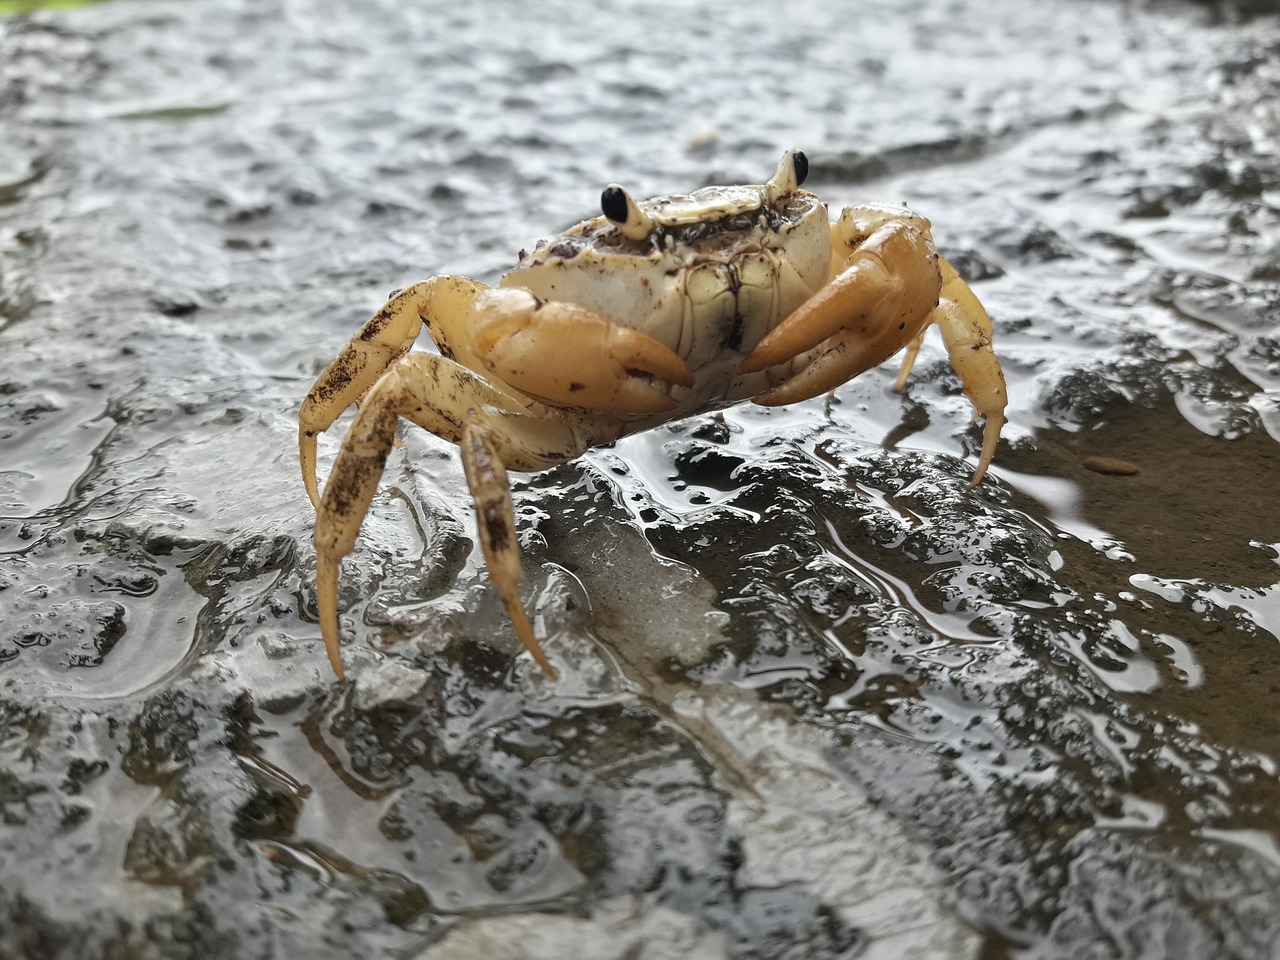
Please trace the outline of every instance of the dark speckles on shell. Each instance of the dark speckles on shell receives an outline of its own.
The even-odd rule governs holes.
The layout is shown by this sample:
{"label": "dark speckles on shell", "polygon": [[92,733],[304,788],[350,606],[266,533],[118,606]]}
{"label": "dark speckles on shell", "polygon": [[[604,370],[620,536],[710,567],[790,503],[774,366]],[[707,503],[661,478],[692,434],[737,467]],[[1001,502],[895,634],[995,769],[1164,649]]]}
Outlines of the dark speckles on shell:
{"label": "dark speckles on shell", "polygon": [[727,234],[738,233],[744,234],[762,227],[775,232],[780,231],[794,224],[811,208],[806,204],[789,202],[780,208],[763,204],[759,209],[717,219],[701,220],[693,223],[659,227],[655,232],[659,243],[665,242],[665,238],[669,236],[677,243],[695,247],[709,238],[718,238]]}
{"label": "dark speckles on shell", "polygon": [[589,246],[583,240],[569,236],[565,236],[556,239],[552,244],[539,252],[543,257],[565,260],[573,259]]}
{"label": "dark speckles on shell", "polygon": [[603,217],[583,222],[562,236],[539,242],[531,254],[521,250],[521,261],[528,259],[538,262],[553,260],[569,261],[589,250],[644,257],[656,255],[674,246],[691,248],[696,251],[701,247],[722,247],[736,238],[746,240],[752,232],[762,230],[780,232],[799,222],[810,211],[815,200],[804,193],[789,197],[776,207],[763,202],[759,207],[717,217],[712,211],[703,219],[688,223],[666,224],[659,222],[647,236],[639,240],[629,239],[617,225]]}
{"label": "dark speckles on shell", "polygon": [[745,331],[745,319],[740,312],[734,316],[733,322],[725,339],[725,345],[729,350],[738,351],[741,347]]}

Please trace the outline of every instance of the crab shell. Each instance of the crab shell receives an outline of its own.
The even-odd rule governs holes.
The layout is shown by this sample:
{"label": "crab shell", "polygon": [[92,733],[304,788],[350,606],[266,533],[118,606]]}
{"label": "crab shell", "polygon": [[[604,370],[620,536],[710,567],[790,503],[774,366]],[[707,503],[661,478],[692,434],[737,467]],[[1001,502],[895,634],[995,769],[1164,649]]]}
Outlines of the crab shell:
{"label": "crab shell", "polygon": [[814,194],[795,188],[782,192],[774,184],[708,187],[686,195],[670,195],[632,203],[632,217],[645,225],[635,230],[602,216],[585,221],[522,256],[517,266],[503,277],[500,286],[525,288],[542,300],[568,301],[600,311],[620,325],[643,332],[673,350],[695,374],[696,384],[688,394],[671,387],[682,408],[691,409],[714,397],[731,402],[757,391],[762,378],[738,374],[741,359],[777,324],[828,282],[832,268],[832,247],[827,208]]}

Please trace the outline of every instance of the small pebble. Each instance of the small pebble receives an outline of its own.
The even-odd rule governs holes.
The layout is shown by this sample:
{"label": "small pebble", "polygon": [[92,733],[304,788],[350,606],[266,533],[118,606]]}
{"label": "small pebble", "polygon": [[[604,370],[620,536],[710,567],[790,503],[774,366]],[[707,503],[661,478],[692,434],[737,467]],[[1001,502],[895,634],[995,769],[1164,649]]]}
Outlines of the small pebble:
{"label": "small pebble", "polygon": [[1140,472],[1140,467],[1130,462],[1113,458],[1097,456],[1090,456],[1083,461],[1083,465],[1088,469],[1101,474],[1123,476],[1135,475]]}

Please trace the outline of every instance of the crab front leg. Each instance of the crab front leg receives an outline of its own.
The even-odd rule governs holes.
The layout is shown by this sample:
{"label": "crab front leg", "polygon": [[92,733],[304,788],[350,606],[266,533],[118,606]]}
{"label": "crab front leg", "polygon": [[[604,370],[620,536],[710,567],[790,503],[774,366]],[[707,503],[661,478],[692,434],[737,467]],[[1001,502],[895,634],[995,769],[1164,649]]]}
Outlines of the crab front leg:
{"label": "crab front leg", "polygon": [[974,480],[975,485],[985,473],[994,453],[1003,421],[1006,392],[1000,366],[991,349],[990,320],[968,286],[936,252],[928,220],[898,207],[866,206],[846,209],[832,225],[833,279],[774,328],[745,360],[741,369],[748,373],[795,361],[810,350],[801,367],[776,386],[755,398],[758,404],[777,405],[795,402],[823,393],[880,364],[904,347],[918,351],[918,342],[929,324],[937,322],[947,342],[952,362],[977,413],[988,415],[984,448]]}
{"label": "crab front leg", "polygon": [[433,354],[409,353],[394,363],[368,392],[344,441],[319,504],[314,537],[317,558],[317,599],[321,628],[329,660],[338,678],[343,678],[337,614],[337,587],[340,562],[352,550],[378,484],[394,439],[397,422],[402,417],[461,447],[467,480],[476,506],[481,542],[489,573],[523,643],[547,674],[555,676],[534,635],[517,591],[521,569],[506,467],[535,471],[580,455],[584,445],[566,423],[538,416],[458,363]]}
{"label": "crab front leg", "polygon": [[299,414],[299,455],[305,485],[313,506],[318,508],[319,496],[316,472],[316,445],[318,435],[328,429],[348,407],[360,400],[391,365],[408,352],[422,328],[424,316],[437,312],[465,317],[483,285],[463,277],[441,276],[412,285],[392,297],[357,333],[317,379],[304,401]]}

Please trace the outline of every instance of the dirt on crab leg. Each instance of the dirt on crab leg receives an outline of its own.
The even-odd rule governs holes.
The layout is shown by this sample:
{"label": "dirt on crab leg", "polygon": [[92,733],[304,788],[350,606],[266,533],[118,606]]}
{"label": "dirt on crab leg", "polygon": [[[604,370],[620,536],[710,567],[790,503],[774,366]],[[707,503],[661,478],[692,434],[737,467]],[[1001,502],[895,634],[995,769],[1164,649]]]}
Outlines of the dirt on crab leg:
{"label": "dirt on crab leg", "polygon": [[558,677],[535,636],[518,591],[522,570],[508,476],[490,432],[478,422],[478,414],[473,410],[464,429],[460,445],[465,474],[475,505],[479,537],[491,580],[498,591],[517,634],[526,648],[547,676],[554,680]]}
{"label": "dirt on crab leg", "polygon": [[459,325],[465,326],[475,298],[485,287],[477,282],[458,276],[438,276],[412,285],[397,293],[367,321],[317,379],[303,402],[299,415],[299,451],[304,483],[313,506],[318,509],[320,500],[316,472],[317,436],[327,430],[349,406],[360,401],[386,371],[411,348],[432,313],[457,316]]}
{"label": "dirt on crab leg", "polygon": [[337,588],[340,560],[352,551],[383,472],[399,419],[404,418],[448,441],[461,443],[466,425],[482,409],[499,425],[510,418],[515,424],[506,431],[512,438],[502,446],[509,463],[516,469],[539,469],[580,454],[573,435],[564,425],[531,416],[510,396],[501,392],[461,365],[438,355],[413,352],[396,361],[367,394],[343,442],[318,506],[314,537],[317,560],[317,598],[321,630],[329,660],[339,678],[344,678],[339,642],[340,634],[337,613]]}
{"label": "dirt on crab leg", "polygon": [[313,507],[318,509],[320,500],[316,472],[316,454],[317,436],[329,428],[347,408],[358,401],[396,360],[409,350],[422,327],[417,308],[429,298],[431,280],[403,290],[389,301],[364,325],[320,375],[304,400],[299,415],[299,452],[304,483]]}

